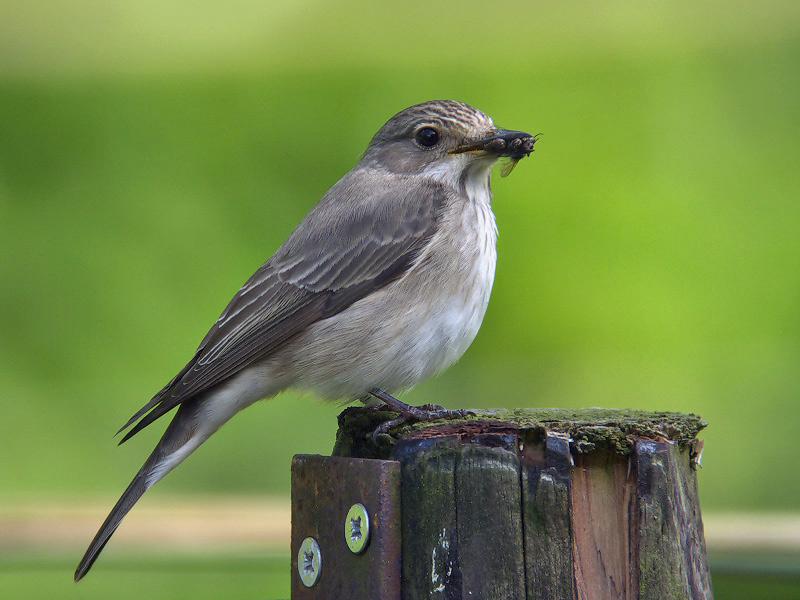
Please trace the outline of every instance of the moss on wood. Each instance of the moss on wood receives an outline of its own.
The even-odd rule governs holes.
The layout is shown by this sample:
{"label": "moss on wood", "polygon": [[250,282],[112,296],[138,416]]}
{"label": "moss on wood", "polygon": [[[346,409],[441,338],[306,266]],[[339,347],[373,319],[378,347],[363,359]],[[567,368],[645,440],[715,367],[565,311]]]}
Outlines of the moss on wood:
{"label": "moss on wood", "polygon": [[[508,431],[523,431],[543,434],[550,432],[569,435],[573,449],[580,454],[602,449],[625,455],[631,454],[635,438],[673,441],[682,447],[690,445],[707,424],[699,415],[669,412],[659,412],[625,409],[547,409],[531,408],[527,409],[506,409],[476,410],[464,418],[407,424],[390,431],[390,440],[451,435],[464,435]],[[352,406],[339,415],[339,428],[334,454],[382,458],[387,455],[387,451],[373,445],[367,438],[378,425],[399,415],[394,412]]]}

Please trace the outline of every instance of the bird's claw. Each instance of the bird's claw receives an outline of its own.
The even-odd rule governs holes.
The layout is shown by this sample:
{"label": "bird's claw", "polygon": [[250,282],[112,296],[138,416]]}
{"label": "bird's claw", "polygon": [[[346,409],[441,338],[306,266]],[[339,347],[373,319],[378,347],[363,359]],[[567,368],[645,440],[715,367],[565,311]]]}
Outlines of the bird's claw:
{"label": "bird's claw", "polygon": [[428,404],[418,407],[422,410],[428,413],[427,417],[421,420],[426,421],[442,419],[451,419],[464,418],[468,416],[475,416],[474,411],[463,409],[447,409],[440,405],[432,404]]}
{"label": "bird's claw", "polygon": [[381,423],[370,435],[372,442],[377,446],[390,445],[395,441],[389,433],[394,428],[410,421],[409,417],[402,415],[401,416]]}
{"label": "bird's claw", "polygon": [[451,419],[457,419],[476,415],[473,411],[462,409],[447,409],[439,405],[431,404],[428,404],[417,407],[415,413],[402,413],[396,418],[381,423],[370,435],[372,442],[377,446],[383,445],[383,442],[390,442],[394,439],[388,434],[391,430],[402,425],[409,423]]}

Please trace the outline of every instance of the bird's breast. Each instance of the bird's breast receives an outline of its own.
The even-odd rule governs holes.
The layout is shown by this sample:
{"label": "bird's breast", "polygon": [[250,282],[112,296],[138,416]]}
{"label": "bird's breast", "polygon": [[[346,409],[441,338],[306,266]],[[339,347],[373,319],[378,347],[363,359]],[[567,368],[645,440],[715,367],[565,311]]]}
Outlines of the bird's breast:
{"label": "bird's breast", "polygon": [[415,264],[403,278],[384,289],[374,307],[381,328],[374,333],[381,341],[372,346],[379,349],[372,357],[381,357],[372,364],[380,364],[377,386],[396,390],[409,387],[447,368],[461,357],[476,337],[487,309],[495,274],[497,233],[494,216],[491,210],[490,193],[487,184],[448,207],[432,240]]}
{"label": "bird's breast", "polygon": [[294,343],[293,363],[300,387],[310,388],[327,397],[360,397],[375,387],[398,391],[410,387],[450,366],[462,356],[477,335],[487,308],[495,274],[497,234],[488,185],[477,187],[448,207],[435,234],[415,263],[403,277],[356,303],[338,315],[316,323]]}
{"label": "bird's breast", "polygon": [[488,185],[468,189],[467,201],[461,206],[455,206],[444,218],[438,237],[431,242],[427,273],[422,269],[418,276],[425,281],[421,288],[426,290],[428,310],[422,311],[427,322],[420,323],[421,336],[430,336],[433,345],[430,360],[436,371],[445,368],[461,357],[477,335],[487,308],[495,276],[497,230],[491,207]]}

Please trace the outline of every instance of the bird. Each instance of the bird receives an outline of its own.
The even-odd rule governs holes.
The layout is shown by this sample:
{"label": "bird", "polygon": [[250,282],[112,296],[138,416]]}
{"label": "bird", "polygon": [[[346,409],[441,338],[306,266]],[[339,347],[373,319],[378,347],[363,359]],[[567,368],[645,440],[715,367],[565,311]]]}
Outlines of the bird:
{"label": "bird", "polygon": [[497,231],[490,185],[492,166],[503,156],[513,165],[532,152],[538,137],[521,131],[496,128],[490,116],[465,103],[453,100],[436,100],[416,104],[394,115],[374,135],[357,165],[334,184],[271,258],[258,269],[234,296],[183,369],[123,425],[121,444],[164,415],[177,409],[159,442],[99,528],[74,573],[75,582],[85,576],[127,513],[148,489],[170,472],[241,409],[289,388],[313,392],[324,399],[362,401],[369,406],[387,406],[409,419],[441,418],[454,413],[436,406],[413,407],[392,396],[453,365],[474,341],[486,311],[495,276]]}

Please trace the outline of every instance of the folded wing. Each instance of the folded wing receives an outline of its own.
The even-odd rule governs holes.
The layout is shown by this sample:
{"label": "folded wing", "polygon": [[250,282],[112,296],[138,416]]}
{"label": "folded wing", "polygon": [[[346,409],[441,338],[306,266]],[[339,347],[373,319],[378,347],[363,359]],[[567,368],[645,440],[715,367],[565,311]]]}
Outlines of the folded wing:
{"label": "folded wing", "polygon": [[122,443],[184,401],[216,386],[246,367],[269,356],[290,339],[313,323],[339,313],[355,302],[404,275],[427,245],[437,228],[446,193],[443,188],[400,178],[375,175],[364,177],[355,171],[334,186],[272,258],[255,273],[238,292],[203,340],[191,361],[119,430],[124,430],[136,423],[122,439]]}

